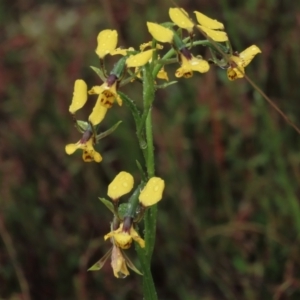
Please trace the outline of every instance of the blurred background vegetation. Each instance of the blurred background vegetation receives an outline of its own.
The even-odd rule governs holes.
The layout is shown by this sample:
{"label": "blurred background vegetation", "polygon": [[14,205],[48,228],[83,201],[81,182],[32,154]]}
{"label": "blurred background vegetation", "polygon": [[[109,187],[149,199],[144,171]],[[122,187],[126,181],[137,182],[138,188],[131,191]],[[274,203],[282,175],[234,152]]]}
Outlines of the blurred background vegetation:
{"label": "blurred background vegetation", "polygon": [[[101,127],[105,130],[120,119],[124,121],[113,134],[102,140],[98,147],[104,158],[101,164],[83,163],[80,152],[68,157],[64,151],[65,144],[77,141],[80,137],[67,110],[72,97],[74,79],[84,78],[90,86],[101,83],[89,66],[98,66],[98,59],[94,52],[98,32],[103,29],[117,29],[119,33],[119,45],[136,47],[150,38],[144,21],[161,22],[168,21],[168,8],[173,6],[169,1],[73,0],[48,1],[44,0],[1,0],[0,5],[0,138],[0,299],[77,299],[81,300],[90,299],[142,299],[140,277],[133,273],[124,280],[114,278],[109,261],[101,271],[93,273],[85,271],[111,247],[103,241],[103,235],[109,231],[110,213],[96,198],[106,196],[107,186],[119,170],[127,170],[139,178],[135,160],[141,158],[130,113],[126,107],[113,106]],[[228,82],[225,71],[212,67],[209,73],[180,80],[178,84],[158,92],[153,110],[157,169],[157,174],[166,180],[166,188],[163,201],[159,205],[157,236],[152,268],[160,299],[217,300],[300,299],[300,218],[299,195],[300,163],[300,136],[243,80]],[[300,1],[258,0],[238,1],[234,0],[196,1],[187,0],[176,2],[191,13],[198,10],[224,23],[235,50],[241,51],[252,44],[257,44],[262,51],[247,68],[247,73],[296,123],[300,124],[299,88],[300,68]],[[122,90],[139,103],[141,99],[141,88],[135,82]],[[89,114],[92,102],[78,114],[83,118]],[[175,66],[168,68],[170,79],[174,80]],[[137,256],[133,251],[128,254],[139,267]]]}

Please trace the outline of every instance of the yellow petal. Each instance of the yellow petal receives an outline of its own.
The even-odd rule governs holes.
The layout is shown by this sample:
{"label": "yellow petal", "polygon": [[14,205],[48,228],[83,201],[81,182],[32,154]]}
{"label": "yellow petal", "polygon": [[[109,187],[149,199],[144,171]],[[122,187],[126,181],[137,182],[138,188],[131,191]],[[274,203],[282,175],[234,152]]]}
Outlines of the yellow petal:
{"label": "yellow petal", "polygon": [[81,79],[75,80],[74,89],[72,102],[69,108],[69,112],[73,114],[78,110],[83,107],[87,100],[87,87],[86,83]]}
{"label": "yellow petal", "polygon": [[180,8],[170,8],[169,10],[169,14],[170,18],[177,26],[181,28],[186,29],[189,31],[191,31],[194,26],[193,22],[189,19],[188,14],[184,9]]}
{"label": "yellow petal", "polygon": [[164,68],[161,68],[157,75],[157,78],[167,80],[165,81],[169,81],[168,75],[166,71],[165,72]]}
{"label": "yellow petal", "polygon": [[239,54],[239,56],[243,61],[242,65],[245,67],[250,63],[256,54],[261,53],[261,51],[256,45],[252,45]]}
{"label": "yellow petal", "polygon": [[222,31],[221,31],[210,29],[206,27],[199,25],[196,26],[201,29],[205,34],[215,41],[219,42],[223,42],[228,41],[228,37],[226,32]]}
{"label": "yellow petal", "polygon": [[113,237],[114,233],[115,232],[110,232],[104,236],[104,240],[108,240],[106,239]]}
{"label": "yellow petal", "polygon": [[102,157],[94,148],[94,136],[92,136],[86,143],[82,145],[83,153],[82,157],[85,162],[90,162],[94,161],[98,162],[98,163],[102,161]]}
{"label": "yellow petal", "polygon": [[94,161],[100,163],[102,160],[102,156],[98,152],[93,149],[86,149],[86,147],[83,151],[83,153],[82,157],[85,162],[90,162]]}
{"label": "yellow petal", "polygon": [[164,182],[165,181],[158,177],[152,177],[147,183],[145,187],[141,192],[139,198],[141,204],[145,207],[150,206],[155,204],[162,199],[162,194],[165,186]]}
{"label": "yellow petal", "polygon": [[[140,48],[140,51],[144,51],[145,49],[149,47],[151,48],[152,46],[152,41],[149,42],[141,44],[139,48]],[[163,49],[163,45],[162,45],[158,43],[156,43],[156,49],[160,49],[159,50]]]}
{"label": "yellow petal", "polygon": [[191,69],[189,69],[191,68],[187,69],[183,67],[181,67],[177,69],[175,73],[175,76],[178,78],[184,77],[185,78],[191,78],[193,75],[193,73]]}
{"label": "yellow petal", "polygon": [[212,19],[201,13],[196,11],[193,12],[196,14],[196,17],[199,24],[206,27],[207,28],[211,29],[215,29],[224,30],[224,25],[216,20],[214,19]]}
{"label": "yellow petal", "polygon": [[96,125],[100,123],[104,118],[106,114],[107,110],[107,108],[102,105],[101,100],[98,99],[94,107],[92,112],[89,117],[89,121],[94,125]]}
{"label": "yellow petal", "polygon": [[94,154],[94,161],[100,163],[102,161],[102,157],[99,152],[95,151]]}
{"label": "yellow petal", "polygon": [[115,97],[114,96],[109,90],[105,90],[101,95],[100,94],[97,101],[101,101],[100,102],[102,105],[103,106],[107,108],[111,108],[114,102]]}
{"label": "yellow petal", "polygon": [[119,106],[122,106],[122,101],[121,97],[117,94],[116,94],[115,98]]}
{"label": "yellow petal", "polygon": [[153,38],[160,42],[165,42],[172,43],[173,38],[174,34],[173,31],[158,24],[150,22],[147,22],[147,25],[149,33],[151,34]]}
{"label": "yellow petal", "polygon": [[136,54],[137,55],[132,55],[126,60],[126,64],[128,68],[133,67],[139,67],[145,65],[152,57],[153,49],[152,49]]}
{"label": "yellow petal", "polygon": [[101,58],[99,59],[103,59],[105,56],[116,48],[118,35],[116,30],[108,30],[108,29],[100,32],[97,37],[97,43],[98,43],[95,53]]}
{"label": "yellow petal", "polygon": [[105,83],[100,86],[96,86],[92,87],[93,88],[88,91],[88,94],[101,94],[106,87],[106,84]]}
{"label": "yellow petal", "polygon": [[145,246],[145,242],[139,235],[136,230],[132,227],[131,226],[130,233],[130,234],[134,241],[135,241],[139,244],[141,248],[144,248]]}
{"label": "yellow petal", "polygon": [[236,71],[239,71],[237,70],[232,68],[228,68],[227,71],[227,76],[230,81],[231,81],[235,80],[239,78],[243,78],[245,76],[241,73]]}
{"label": "yellow petal", "polygon": [[73,142],[73,144],[69,144],[65,146],[65,152],[69,155],[73,154],[79,147],[79,145],[78,147],[79,143],[74,144]]}
{"label": "yellow petal", "polygon": [[121,233],[116,233],[113,235],[115,244],[119,247],[123,249],[129,249],[132,243],[132,237],[126,232],[119,232]]}
{"label": "yellow petal", "polygon": [[111,55],[120,55],[124,56],[128,54],[126,53],[129,51],[134,51],[134,49],[135,48],[131,47],[127,49],[119,48],[117,48],[111,51],[110,54]]}
{"label": "yellow petal", "polygon": [[189,62],[193,71],[197,71],[201,73],[208,72],[210,66],[206,60],[195,58],[197,57],[193,57]]}
{"label": "yellow petal", "polygon": [[132,190],[134,184],[134,180],[132,175],[131,174],[124,171],[121,171],[108,186],[108,195],[112,200],[117,199],[124,195],[128,193]]}

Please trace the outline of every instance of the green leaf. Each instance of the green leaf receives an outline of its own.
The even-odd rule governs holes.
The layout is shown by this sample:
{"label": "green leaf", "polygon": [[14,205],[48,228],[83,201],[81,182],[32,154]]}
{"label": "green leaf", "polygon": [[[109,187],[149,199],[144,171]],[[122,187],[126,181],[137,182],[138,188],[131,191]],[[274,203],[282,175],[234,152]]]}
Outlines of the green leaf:
{"label": "green leaf", "polygon": [[129,268],[135,272],[140,275],[143,275],[143,273],[142,273],[137,269],[133,263],[125,253],[122,249],[121,251],[125,259],[126,263]]}
{"label": "green leaf", "polygon": [[119,217],[123,220],[125,215],[127,215],[128,205],[129,207],[130,203],[123,203],[119,205],[118,210]]}
{"label": "green leaf", "polygon": [[141,174],[142,180],[142,181],[146,182],[147,180],[147,176],[143,169],[143,168],[138,160],[136,160],[136,163],[139,170]]}
{"label": "green leaf", "polygon": [[105,137],[110,134],[117,129],[117,127],[123,122],[121,121],[117,122],[116,124],[106,131],[101,133],[96,136],[96,140],[97,142],[101,139]]}
{"label": "green leaf", "polygon": [[80,133],[84,133],[88,128],[89,127],[89,123],[85,121],[80,120],[76,120],[75,122],[75,126]]}
{"label": "green leaf", "polygon": [[111,201],[104,199],[106,198],[100,198],[99,196],[99,200],[114,214],[114,207],[112,203],[111,202]]}
{"label": "green leaf", "polygon": [[159,24],[162,25],[162,26],[167,28],[171,28],[175,26],[175,24],[171,22],[166,22]]}
{"label": "green leaf", "polygon": [[114,74],[117,78],[121,78],[124,72],[126,65],[126,61],[128,57],[129,56],[125,56],[121,58],[120,58],[118,62],[114,65],[113,69],[110,74]]}
{"label": "green leaf", "polygon": [[93,66],[90,66],[93,71],[98,75],[103,82],[107,81],[106,80],[106,78],[102,70]]}
{"label": "green leaf", "polygon": [[88,271],[97,271],[101,269],[107,260],[110,256],[112,251],[112,247],[103,257],[88,269]]}

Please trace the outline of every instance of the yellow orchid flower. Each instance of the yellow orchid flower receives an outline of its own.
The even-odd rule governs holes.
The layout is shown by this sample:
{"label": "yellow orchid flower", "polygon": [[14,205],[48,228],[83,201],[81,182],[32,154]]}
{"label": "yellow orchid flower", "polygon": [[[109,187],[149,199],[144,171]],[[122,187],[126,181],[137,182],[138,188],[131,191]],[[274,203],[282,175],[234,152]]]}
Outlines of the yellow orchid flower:
{"label": "yellow orchid flower", "polygon": [[[117,93],[117,88],[118,80],[116,76],[114,75],[110,75],[104,83],[100,86],[96,86],[92,87],[92,89],[88,91],[88,94],[98,94],[99,96],[97,100],[96,106],[99,107],[99,106],[103,106],[106,108],[111,108],[115,100],[116,100],[120,107],[122,104],[122,100],[118,94]],[[102,113],[104,112],[103,110]]]}
{"label": "yellow orchid flower", "polygon": [[208,71],[210,67],[207,61],[200,58],[195,57],[185,48],[179,52],[181,67],[176,70],[175,75],[177,78],[182,77],[189,78],[193,75],[193,71],[196,71],[202,73],[208,72]]}
{"label": "yellow orchid flower", "polygon": [[165,43],[172,43],[173,38],[174,34],[173,31],[158,24],[150,22],[147,22],[147,25],[149,33],[151,34],[154,39],[160,42]]}
{"label": "yellow orchid flower", "polygon": [[[69,108],[70,113],[73,114],[78,110],[83,107],[86,102],[88,97],[86,96],[88,95],[87,90],[87,86],[86,84],[83,80],[79,79],[75,81],[74,87],[73,98],[71,104]],[[90,122],[94,125],[96,125],[100,123],[103,119],[104,118],[107,111],[107,108],[102,106],[97,102],[93,109],[93,110],[89,117]]]}
{"label": "yellow orchid flower", "polygon": [[90,271],[97,271],[101,269],[104,265],[109,257],[110,255],[111,257],[111,265],[113,269],[114,276],[117,278],[124,278],[130,274],[127,267],[128,267],[138,274],[143,275],[134,265],[130,259],[127,256],[123,250],[116,246],[113,239],[112,240],[113,245],[112,247],[104,256],[91,267],[87,270]]}
{"label": "yellow orchid flower", "polygon": [[95,137],[91,131],[87,130],[83,135],[81,139],[76,143],[66,145],[65,148],[66,153],[69,155],[73,154],[77,149],[82,149],[83,153],[82,157],[85,162],[89,162],[93,161],[98,162],[98,163],[102,161],[102,157],[99,152],[97,152],[94,148],[95,141]]}
{"label": "yellow orchid flower", "polygon": [[96,52],[100,59],[102,59],[108,54],[116,48],[118,39],[118,34],[116,30],[111,30],[107,29],[100,32],[97,37],[97,42],[98,44],[95,52]]}
{"label": "yellow orchid flower", "polygon": [[110,198],[114,200],[119,198],[124,195],[128,193],[132,190],[134,184],[134,180],[133,177],[130,173],[123,171],[121,171],[108,186],[108,191],[107,193]]}
{"label": "yellow orchid flower", "polygon": [[143,190],[141,192],[139,196],[139,200],[141,204],[145,207],[151,206],[155,204],[161,200],[162,199],[162,195],[165,185],[164,180],[158,177],[152,177],[147,183]]}
{"label": "yellow orchid flower", "polygon": [[145,241],[141,238],[137,232],[133,227],[133,223],[128,230],[123,229],[123,227],[124,223],[121,223],[119,228],[116,230],[112,231],[104,236],[105,241],[109,238],[113,238],[116,245],[117,246],[122,249],[126,249],[130,248],[131,245],[133,240],[136,241],[143,249],[145,246]]}
{"label": "yellow orchid flower", "polygon": [[230,58],[230,66],[227,70],[227,73],[228,79],[232,81],[239,78],[243,78],[245,73],[244,68],[253,60],[254,56],[261,52],[261,51],[256,45],[252,45],[236,56],[237,55],[232,55]]}
{"label": "yellow orchid flower", "polygon": [[74,89],[73,96],[71,104],[69,108],[69,112],[72,114],[73,114],[78,110],[84,106],[87,100],[87,87],[86,82],[81,79],[79,79],[75,81],[74,85]]}
{"label": "yellow orchid flower", "polygon": [[170,8],[169,10],[169,14],[170,18],[174,24],[175,23],[178,27],[185,29],[190,33],[193,31],[194,23],[189,19],[189,15],[188,14],[184,9],[180,8]]}

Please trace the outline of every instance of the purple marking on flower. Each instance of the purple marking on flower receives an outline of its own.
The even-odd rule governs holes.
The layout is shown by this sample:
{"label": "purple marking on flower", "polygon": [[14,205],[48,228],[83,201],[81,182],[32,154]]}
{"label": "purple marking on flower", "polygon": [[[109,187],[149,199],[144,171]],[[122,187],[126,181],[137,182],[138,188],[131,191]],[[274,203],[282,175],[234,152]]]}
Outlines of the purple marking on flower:
{"label": "purple marking on flower", "polygon": [[114,74],[110,74],[107,78],[106,82],[108,87],[111,87],[118,79],[118,77]]}
{"label": "purple marking on flower", "polygon": [[192,59],[192,55],[189,50],[185,47],[180,50],[180,51],[184,57],[185,56],[188,60],[190,60]]}
{"label": "purple marking on flower", "polygon": [[124,218],[123,225],[123,232],[130,232],[130,231],[132,224],[133,219],[129,216],[127,216]]}
{"label": "purple marking on flower", "polygon": [[80,143],[83,144],[84,144],[92,137],[93,133],[92,131],[88,130],[86,130],[83,134],[82,138],[80,139]]}

